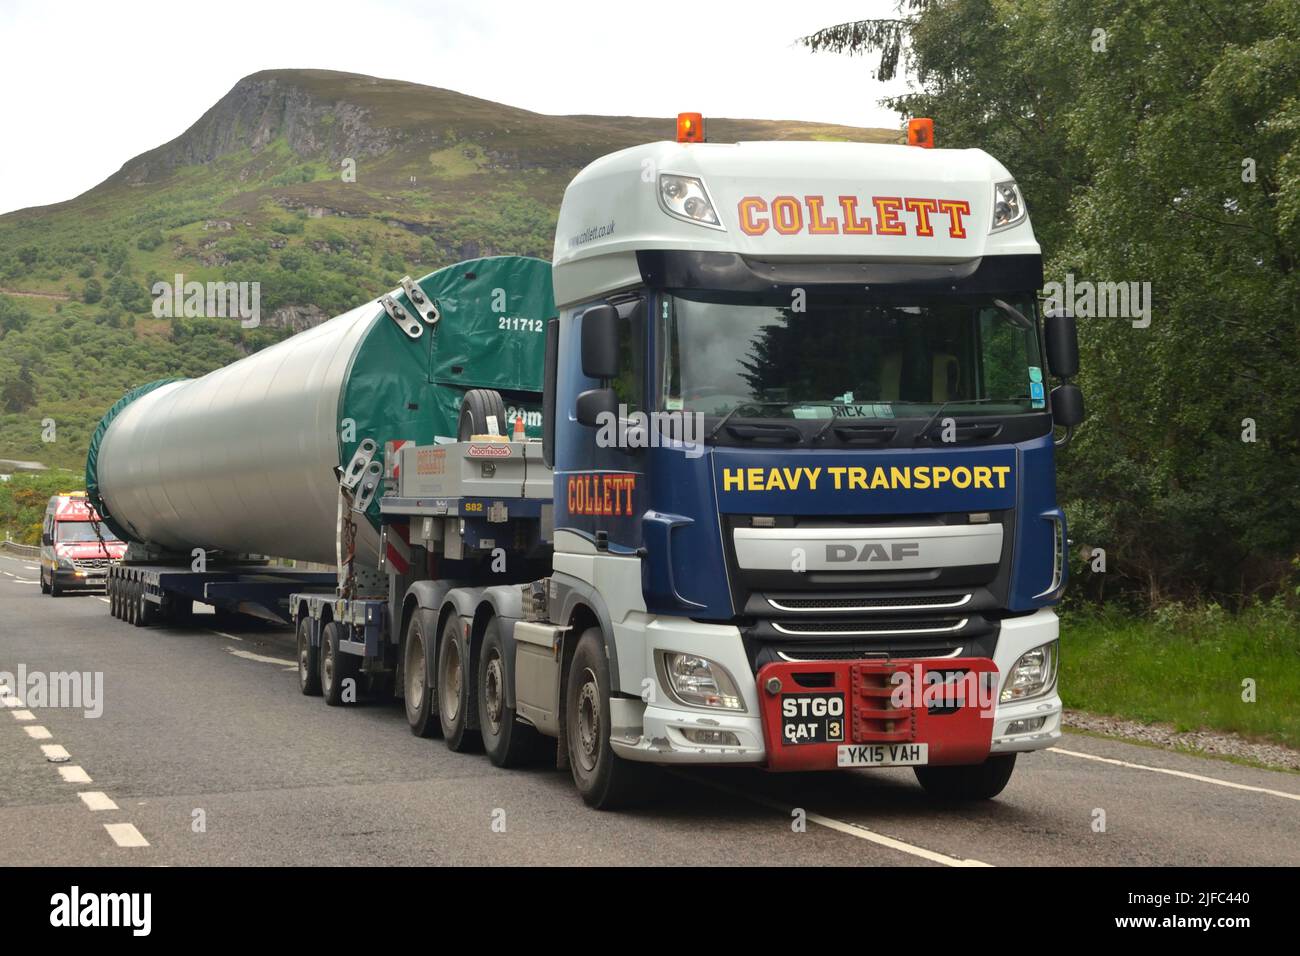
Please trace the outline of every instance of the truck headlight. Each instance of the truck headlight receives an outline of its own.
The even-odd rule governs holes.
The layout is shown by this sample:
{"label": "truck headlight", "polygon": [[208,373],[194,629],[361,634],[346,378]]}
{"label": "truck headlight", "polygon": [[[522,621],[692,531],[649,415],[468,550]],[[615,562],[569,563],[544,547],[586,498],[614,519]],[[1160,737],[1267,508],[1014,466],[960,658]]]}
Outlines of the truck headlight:
{"label": "truck headlight", "polygon": [[663,652],[661,659],[663,674],[672,695],[682,703],[695,706],[744,711],[744,706],[737,685],[725,668],[715,662],[697,655],[677,652]]}
{"label": "truck headlight", "polygon": [[1006,703],[1035,697],[1051,689],[1055,683],[1059,641],[1054,641],[1029,650],[1021,656],[1011,668],[1000,696],[1000,702]]}
{"label": "truck headlight", "polygon": [[698,178],[671,174],[660,174],[658,195],[661,208],[670,215],[688,222],[724,230],[702,181]]}
{"label": "truck headlight", "polygon": [[58,560],[58,568],[64,570],[75,570],[75,565],[71,559],[64,557],[60,557]]}
{"label": "truck headlight", "polygon": [[1017,185],[1013,180],[995,184],[992,221],[990,233],[1015,225],[1025,218],[1026,208]]}

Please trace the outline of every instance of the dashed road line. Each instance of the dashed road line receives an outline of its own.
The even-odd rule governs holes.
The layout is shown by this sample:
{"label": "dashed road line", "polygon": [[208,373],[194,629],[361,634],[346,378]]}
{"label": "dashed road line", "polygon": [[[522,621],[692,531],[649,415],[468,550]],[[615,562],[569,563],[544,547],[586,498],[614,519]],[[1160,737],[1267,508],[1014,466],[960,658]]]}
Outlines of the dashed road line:
{"label": "dashed road line", "polygon": [[90,811],[111,811],[119,809],[118,805],[102,791],[82,791],[77,794]]}
{"label": "dashed road line", "polygon": [[1139,764],[1101,756],[1053,747],[1048,748],[1048,752],[1061,754],[1127,768],[1154,772],[1234,789],[1265,794],[1300,802],[1300,794],[1253,786],[1184,771]]}
{"label": "dashed road line", "polygon": [[239,658],[262,663],[281,665],[286,670],[297,670],[299,664],[293,660],[257,654],[253,652],[225,646],[224,650],[228,653]]}
{"label": "dashed road line", "polygon": [[70,755],[66,749],[61,745],[57,744],[47,744],[40,747],[48,762],[65,762],[70,760]]}
{"label": "dashed road line", "polygon": [[36,719],[35,715],[30,710],[22,709],[10,710],[11,715],[18,721],[32,721]]}
{"label": "dashed road line", "polygon": [[41,725],[31,725],[23,728],[30,737],[37,740],[52,739],[52,734],[48,729]]}
{"label": "dashed road line", "polygon": [[146,847],[150,845],[134,825],[130,823],[114,823],[110,824],[104,824],[104,828],[119,847]]}
{"label": "dashed road line", "polygon": [[[882,834],[863,826],[834,819],[816,813],[805,811],[807,821],[825,828],[938,864],[951,867],[992,867],[987,863],[972,859],[955,857],[934,851]],[[681,774],[685,778],[723,792],[775,810],[789,817],[797,808],[785,805],[777,801],[711,781]]]}
{"label": "dashed road line", "polygon": [[58,771],[64,782],[73,783],[88,783],[93,782],[91,778],[82,767],[76,765],[71,766],[59,766]]}

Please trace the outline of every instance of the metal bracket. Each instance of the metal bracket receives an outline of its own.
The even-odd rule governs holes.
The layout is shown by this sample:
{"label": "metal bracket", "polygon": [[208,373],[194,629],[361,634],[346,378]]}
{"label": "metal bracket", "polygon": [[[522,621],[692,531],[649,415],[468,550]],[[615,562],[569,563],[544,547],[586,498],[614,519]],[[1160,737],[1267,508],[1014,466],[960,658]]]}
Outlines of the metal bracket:
{"label": "metal bracket", "polygon": [[395,322],[405,335],[414,340],[420,338],[423,333],[423,326],[399,303],[390,295],[380,296],[380,303],[391,319]]}
{"label": "metal bracket", "polygon": [[383,468],[380,462],[371,460],[366,466],[353,502],[351,510],[355,513],[364,513],[372,502],[381,484]]}
{"label": "metal bracket", "polygon": [[377,444],[371,439],[367,438],[362,440],[340,479],[340,484],[344,489],[351,491],[356,488],[377,450]]}
{"label": "metal bracket", "polygon": [[435,300],[429,296],[408,276],[403,276],[400,284],[408,299],[415,308],[424,322],[431,326],[437,323],[440,319],[440,311]]}

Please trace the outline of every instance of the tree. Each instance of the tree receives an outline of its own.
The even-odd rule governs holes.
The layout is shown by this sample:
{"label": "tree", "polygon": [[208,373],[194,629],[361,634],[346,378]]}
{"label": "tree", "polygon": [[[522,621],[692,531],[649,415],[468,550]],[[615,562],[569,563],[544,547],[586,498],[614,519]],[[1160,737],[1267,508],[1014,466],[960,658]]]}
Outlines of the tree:
{"label": "tree", "polygon": [[[1284,0],[1151,0],[1138,4],[1076,0],[925,0],[904,5],[897,20],[840,24],[803,39],[810,49],[882,54],[881,76],[902,57],[914,89],[889,103],[903,115],[933,117],[940,146],[983,148],[1006,164],[1023,189],[1044,254],[1048,280],[1148,282],[1152,297],[1151,327],[1140,330],[1122,318],[1081,321],[1082,375],[1092,415],[1061,460],[1060,492],[1072,522],[1072,537],[1107,546],[1111,570],[1150,599],[1203,596],[1239,600],[1280,587],[1300,540],[1300,392],[1294,385],[1300,342],[1300,8]],[[1247,418],[1255,422],[1257,441],[1242,441]]]}

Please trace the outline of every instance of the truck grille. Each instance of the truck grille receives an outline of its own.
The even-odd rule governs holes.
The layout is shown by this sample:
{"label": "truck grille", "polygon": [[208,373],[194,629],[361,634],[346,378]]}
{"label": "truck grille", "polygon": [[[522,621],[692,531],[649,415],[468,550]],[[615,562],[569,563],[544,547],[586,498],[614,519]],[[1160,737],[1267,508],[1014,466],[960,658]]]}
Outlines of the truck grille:
{"label": "truck grille", "polygon": [[891,634],[934,634],[961,630],[967,623],[967,618],[945,617],[941,618],[911,618],[903,620],[881,620],[857,621],[840,619],[815,621],[803,619],[793,620],[771,620],[771,627],[779,633],[793,635],[830,635],[845,636]]}
{"label": "truck grille", "polygon": [[106,570],[109,566],[109,559],[73,559],[74,568],[78,570],[89,571],[95,571]]}
{"label": "truck grille", "polygon": [[932,595],[871,597],[864,595],[854,595],[843,597],[822,596],[809,598],[778,595],[766,595],[766,601],[771,607],[779,611],[809,613],[839,611],[861,611],[884,612],[895,610],[936,610],[962,607],[973,599],[970,592],[944,595]]}

